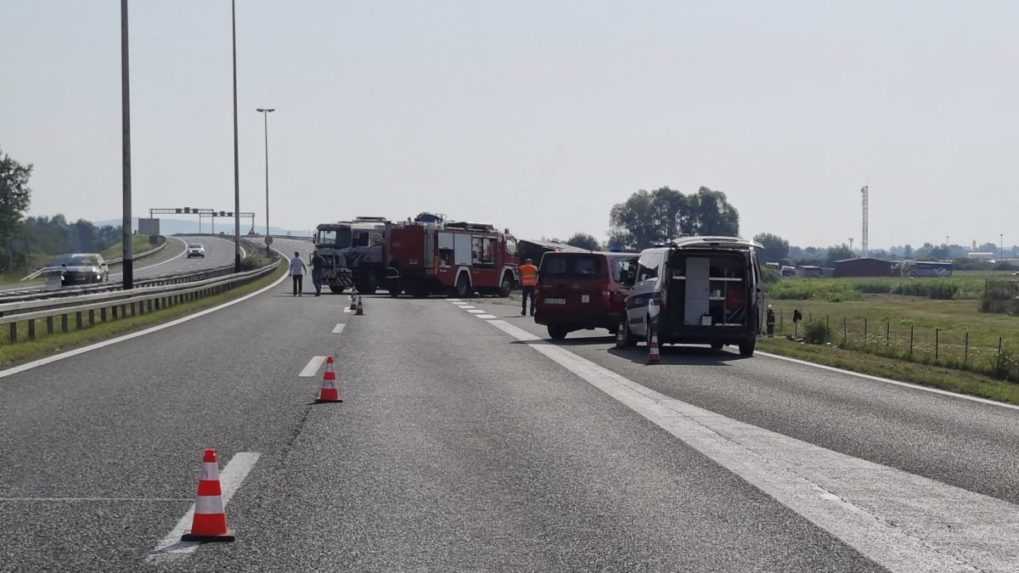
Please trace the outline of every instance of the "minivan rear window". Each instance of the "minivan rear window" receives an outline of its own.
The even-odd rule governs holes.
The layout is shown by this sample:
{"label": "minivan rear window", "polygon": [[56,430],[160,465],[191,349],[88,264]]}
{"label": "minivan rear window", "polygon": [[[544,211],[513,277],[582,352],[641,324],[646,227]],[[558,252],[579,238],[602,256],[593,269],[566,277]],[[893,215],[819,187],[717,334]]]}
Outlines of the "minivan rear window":
{"label": "minivan rear window", "polygon": [[542,258],[540,273],[545,277],[594,278],[604,276],[603,258],[595,255],[577,254],[547,254]]}

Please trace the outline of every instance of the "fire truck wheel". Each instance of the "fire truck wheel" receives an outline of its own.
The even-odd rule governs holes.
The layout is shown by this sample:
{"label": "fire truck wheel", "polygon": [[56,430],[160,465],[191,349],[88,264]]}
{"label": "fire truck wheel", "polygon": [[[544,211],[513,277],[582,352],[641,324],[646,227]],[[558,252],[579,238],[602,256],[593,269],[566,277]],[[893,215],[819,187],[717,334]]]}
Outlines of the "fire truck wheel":
{"label": "fire truck wheel", "polygon": [[473,290],[471,287],[470,282],[466,274],[461,274],[456,283],[456,288],[457,296],[461,298],[470,298],[473,294]]}
{"label": "fire truck wheel", "polygon": [[503,278],[498,291],[498,296],[504,298],[508,297],[510,295],[513,285],[513,281],[509,275],[505,275]]}
{"label": "fire truck wheel", "polygon": [[342,294],[345,288],[339,285],[334,285],[330,284],[329,287],[330,291],[335,294]]}

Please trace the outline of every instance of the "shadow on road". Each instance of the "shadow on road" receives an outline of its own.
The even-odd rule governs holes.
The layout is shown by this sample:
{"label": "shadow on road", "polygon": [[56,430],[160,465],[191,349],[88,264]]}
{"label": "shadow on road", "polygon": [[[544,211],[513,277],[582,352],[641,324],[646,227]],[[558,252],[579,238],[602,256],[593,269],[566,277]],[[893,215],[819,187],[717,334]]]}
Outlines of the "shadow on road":
{"label": "shadow on road", "polygon": [[[732,362],[746,359],[739,354],[723,350],[716,351],[709,348],[688,346],[660,346],[661,364],[698,365],[725,365]],[[648,351],[645,345],[630,349],[609,348],[609,353],[636,363],[645,364],[647,360]]]}

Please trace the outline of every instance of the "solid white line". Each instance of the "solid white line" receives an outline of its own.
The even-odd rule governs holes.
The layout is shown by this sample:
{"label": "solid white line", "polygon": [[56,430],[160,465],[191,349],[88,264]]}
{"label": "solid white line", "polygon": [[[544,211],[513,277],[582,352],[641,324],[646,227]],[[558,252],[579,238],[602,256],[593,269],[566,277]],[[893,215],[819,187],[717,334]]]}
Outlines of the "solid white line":
{"label": "solid white line", "polygon": [[497,316],[490,314],[475,314],[474,316],[480,319],[493,319],[497,318]]}
{"label": "solid white line", "polygon": [[[527,345],[623,404],[763,492],[852,547],[871,560],[891,571],[1014,571],[1019,559],[1019,507],[1008,502],[843,454],[729,418],[656,392],[559,346],[541,343]],[[540,338],[505,321],[497,320],[488,322],[519,341],[537,342]]]}
{"label": "solid white line", "polygon": [[285,273],[281,278],[269,285],[239,298],[205,310],[135,332],[123,335],[107,340],[40,359],[0,371],[0,379],[68,358],[156,332],[199,318],[253,298],[276,287],[288,277]]}
{"label": "solid white line", "polygon": [[979,397],[956,393],[936,388],[928,387],[912,383],[899,381],[861,373],[821,364],[765,352],[757,351],[757,355],[821,369],[864,379],[950,397],[1019,411],[1019,406]]}
{"label": "solid white line", "polygon": [[319,369],[326,360],[326,356],[313,356],[304,368],[299,374],[299,377],[311,377],[316,375]]}
{"label": "solid white line", "polygon": [[[146,557],[146,562],[156,562],[188,556],[200,546],[201,542],[187,542],[181,541],[181,536],[187,532],[192,524],[195,508],[193,503],[191,508],[187,511],[174,528]],[[259,459],[260,454],[253,452],[241,452],[234,455],[221,473],[222,497],[224,508],[242,484],[244,480]]]}
{"label": "solid white line", "polygon": [[345,327],[345,323],[338,323],[334,328],[332,331],[332,334],[336,334],[338,335],[342,333]]}

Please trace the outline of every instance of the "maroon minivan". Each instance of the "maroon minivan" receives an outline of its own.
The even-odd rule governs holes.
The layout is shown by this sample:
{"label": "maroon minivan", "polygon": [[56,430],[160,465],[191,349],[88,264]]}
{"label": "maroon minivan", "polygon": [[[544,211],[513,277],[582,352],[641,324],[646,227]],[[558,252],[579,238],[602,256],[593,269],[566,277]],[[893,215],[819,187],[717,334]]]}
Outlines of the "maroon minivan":
{"label": "maroon minivan", "polygon": [[571,331],[583,329],[605,328],[614,334],[625,313],[625,300],[633,270],[639,255],[634,253],[578,252],[547,252],[542,257],[539,270],[539,279],[535,294],[535,322],[546,325],[551,338],[561,340]]}

